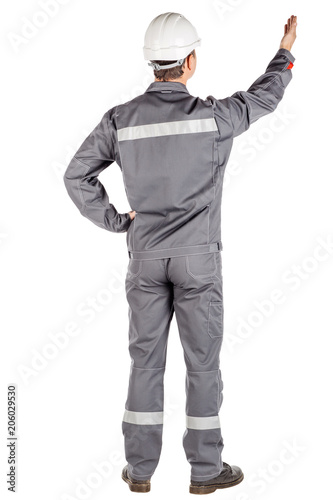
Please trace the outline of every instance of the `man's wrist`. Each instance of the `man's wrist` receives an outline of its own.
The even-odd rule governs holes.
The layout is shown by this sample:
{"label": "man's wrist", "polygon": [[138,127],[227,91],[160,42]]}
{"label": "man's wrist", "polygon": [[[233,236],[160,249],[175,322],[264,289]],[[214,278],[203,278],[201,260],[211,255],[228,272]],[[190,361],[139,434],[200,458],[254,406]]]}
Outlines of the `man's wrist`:
{"label": "man's wrist", "polygon": [[286,56],[290,61],[290,62],[294,63],[295,59],[295,58],[291,52],[290,51],[290,50],[285,47],[280,47],[278,51],[279,54],[282,54]]}

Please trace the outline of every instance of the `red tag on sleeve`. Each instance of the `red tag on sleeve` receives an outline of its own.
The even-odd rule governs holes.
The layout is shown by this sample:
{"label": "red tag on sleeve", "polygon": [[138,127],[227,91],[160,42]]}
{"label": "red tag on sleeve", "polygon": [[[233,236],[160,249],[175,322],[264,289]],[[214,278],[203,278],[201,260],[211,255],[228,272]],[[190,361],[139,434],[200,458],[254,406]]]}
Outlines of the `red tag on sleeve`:
{"label": "red tag on sleeve", "polygon": [[287,68],[287,69],[291,69],[293,67],[293,63],[291,61],[289,65]]}

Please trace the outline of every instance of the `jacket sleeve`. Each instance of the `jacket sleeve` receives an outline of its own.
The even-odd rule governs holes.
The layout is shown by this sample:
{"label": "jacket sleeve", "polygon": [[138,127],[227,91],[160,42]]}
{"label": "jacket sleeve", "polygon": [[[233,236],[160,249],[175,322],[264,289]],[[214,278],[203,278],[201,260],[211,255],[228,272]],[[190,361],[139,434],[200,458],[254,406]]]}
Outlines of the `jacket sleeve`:
{"label": "jacket sleeve", "polygon": [[225,110],[227,110],[231,124],[233,138],[246,131],[250,125],[260,118],[274,111],[281,100],[284,94],[285,89],[293,77],[291,70],[295,58],[288,49],[280,48],[268,65],[264,73],[251,85],[247,91],[237,91],[229,97],[222,99],[213,99],[216,109],[216,114],[222,114],[225,122]]}
{"label": "jacket sleeve", "polygon": [[128,213],[118,213],[114,205],[109,202],[108,195],[103,185],[98,178],[98,175],[107,167],[116,160],[116,155],[114,146],[116,138],[116,129],[114,121],[114,113],[116,108],[115,107],[104,114],[100,122],[83,142],[71,160],[64,174],[63,178],[68,194],[79,210],[81,214],[98,226],[112,232],[126,232],[132,221]]}

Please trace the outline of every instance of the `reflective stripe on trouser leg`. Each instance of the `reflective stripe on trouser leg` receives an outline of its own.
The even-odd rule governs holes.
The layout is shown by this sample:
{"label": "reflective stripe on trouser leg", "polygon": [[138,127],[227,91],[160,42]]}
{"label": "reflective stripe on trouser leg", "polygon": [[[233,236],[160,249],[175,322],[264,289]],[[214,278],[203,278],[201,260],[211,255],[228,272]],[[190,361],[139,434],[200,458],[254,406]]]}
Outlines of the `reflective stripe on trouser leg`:
{"label": "reflective stripe on trouser leg", "polygon": [[130,260],[125,285],[127,298],[129,306],[129,350],[132,360],[129,379],[128,392],[122,424],[122,429],[124,437],[125,451],[129,473],[134,479],[141,480],[150,479],[159,461],[162,445],[164,396],[164,379],[168,333],[173,311],[173,298],[170,287],[166,282],[164,261],[160,259],[151,261],[137,262]]}
{"label": "reflective stripe on trouser leg", "polygon": [[222,393],[223,385],[220,368],[216,370],[205,372],[186,372],[186,429],[183,436],[183,443],[188,461],[191,463],[192,467],[191,479],[200,481],[209,479],[218,475],[223,467],[222,458],[223,442],[220,425],[219,412],[223,398]]}
{"label": "reflective stripe on trouser leg", "polygon": [[129,472],[134,478],[139,480],[150,479],[159,461],[162,444],[163,422],[163,395],[164,391],[163,380],[165,369],[139,369],[131,365],[128,395],[125,407],[122,424],[122,430],[125,440],[125,451]]}
{"label": "reflective stripe on trouser leg", "polygon": [[222,392],[223,386],[219,361],[219,357],[223,335],[223,307],[221,261],[221,252],[198,255],[189,255],[185,257],[172,258],[169,267],[168,272],[174,284],[174,307],[187,370],[185,382],[186,396],[186,414],[185,423],[186,429],[183,436],[183,446],[188,461],[191,466],[191,480],[204,481],[216,476],[223,470],[222,456],[223,444],[220,425],[219,412],[223,400]]}

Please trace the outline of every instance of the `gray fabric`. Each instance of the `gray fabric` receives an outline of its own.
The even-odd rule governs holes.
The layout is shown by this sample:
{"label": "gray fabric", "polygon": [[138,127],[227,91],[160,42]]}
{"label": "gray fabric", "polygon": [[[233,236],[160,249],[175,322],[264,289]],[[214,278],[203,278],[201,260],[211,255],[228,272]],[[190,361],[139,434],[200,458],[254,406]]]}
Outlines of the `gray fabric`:
{"label": "gray fabric", "polygon": [[[281,100],[285,89],[293,75],[288,67],[295,59],[287,49],[279,49],[268,65],[265,72],[245,91],[238,91],[229,97],[218,99],[210,95],[205,100],[191,95],[182,82],[152,82],[144,93],[126,103],[113,107],[104,114],[100,122],[82,144],[70,162],[64,175],[64,181],[69,195],[82,214],[98,226],[113,232],[126,232],[127,247],[129,251],[159,250],[158,257],[163,259],[163,249],[214,243],[221,240],[221,201],[223,176],[231,150],[234,138],[244,132],[259,118],[274,111]],[[117,163],[122,172],[129,208],[136,211],[136,216],[132,221],[128,213],[118,213],[114,205],[110,203],[105,188],[98,178],[100,173],[113,162]],[[131,127],[145,127],[140,131],[156,130],[156,136],[152,136],[123,140]],[[193,121],[195,127],[181,128],[175,122],[186,122]],[[214,120],[215,127],[206,126]],[[199,124],[199,131],[195,128]]]}
{"label": "gray fabric", "polygon": [[[223,176],[235,137],[246,131],[252,123],[276,109],[292,76],[290,68],[295,59],[287,49],[279,49],[261,76],[245,91],[238,91],[229,97],[218,99],[210,95],[205,100],[191,95],[184,84],[179,82],[152,82],[143,94],[106,112],[100,122],[82,144],[70,162],[64,175],[64,182],[69,195],[82,214],[98,226],[113,232],[126,232],[126,240],[130,258],[126,278],[126,293],[129,306],[129,351],[132,359],[127,397],[122,425],[129,473],[136,480],[150,479],[159,461],[162,443],[164,404],[163,379],[166,366],[167,339],[171,320],[175,312],[186,365],[186,414],[183,444],[187,459],[191,467],[191,479],[205,481],[218,475],[223,469],[221,454],[223,447],[219,417],[223,386],[219,364],[219,356],[223,335],[223,309],[221,255],[221,203]],[[132,221],[128,213],[118,213],[97,176],[114,161],[121,168],[129,207],[137,213]],[[207,244],[207,253],[200,253]]]}
{"label": "gray fabric", "polygon": [[138,251],[132,252],[129,251],[129,257],[133,259],[146,260],[159,259],[161,253],[165,259],[165,257],[170,257],[186,255],[194,254],[198,254],[211,252],[218,251],[222,249],[222,242],[221,241],[210,244],[204,245],[186,246],[175,248],[170,248],[168,249],[164,248],[160,250],[151,250],[153,251],[146,250],[142,252]]}
{"label": "gray fabric", "polygon": [[[191,478],[199,480],[206,480],[219,474],[223,468],[221,455],[223,447],[220,424],[216,424],[223,398],[222,394],[223,386],[219,358],[223,335],[223,284],[221,251],[150,260],[129,260],[125,284],[129,319],[129,350],[131,362],[128,391],[122,428],[125,445],[125,452],[130,474],[136,479],[150,479],[159,461],[162,445],[163,422],[159,420],[164,408],[164,375],[166,367],[167,345],[170,324],[175,313],[186,366],[186,374],[184,385],[186,396],[183,443],[186,457],[191,466]],[[137,415],[140,422],[140,411],[144,417],[141,424],[131,422],[127,415],[128,411]],[[156,424],[145,423],[146,412],[157,413]]]}

